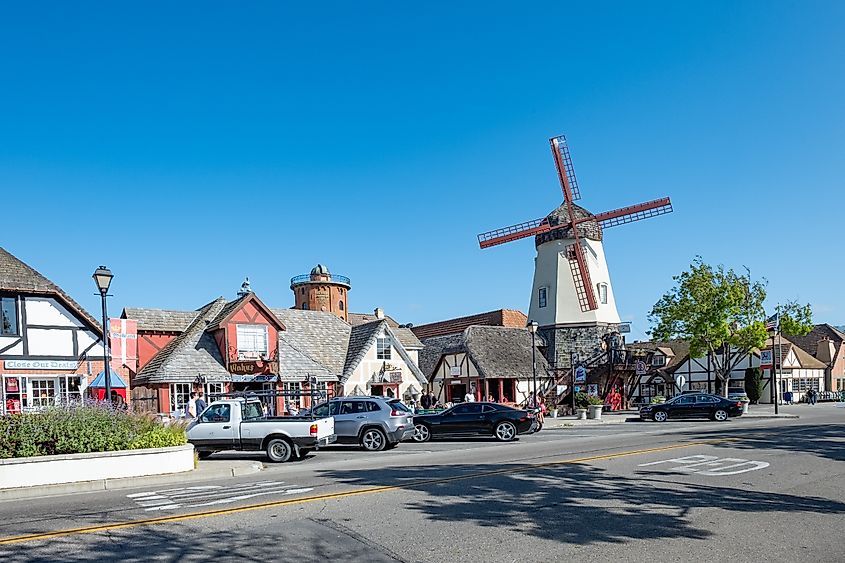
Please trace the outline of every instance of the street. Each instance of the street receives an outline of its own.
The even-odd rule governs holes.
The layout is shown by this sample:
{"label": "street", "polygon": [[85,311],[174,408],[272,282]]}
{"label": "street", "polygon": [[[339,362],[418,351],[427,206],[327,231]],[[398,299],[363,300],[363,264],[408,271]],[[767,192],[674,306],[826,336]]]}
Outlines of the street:
{"label": "street", "polygon": [[[823,405],[790,407],[800,420],[734,420],[724,423],[705,422],[629,423],[602,426],[550,429],[504,444],[489,440],[404,443],[394,450],[373,454],[335,446],[298,463],[268,465],[259,474],[200,483],[169,482],[162,486],[0,503],[0,557],[4,561],[64,560],[180,561],[201,559],[291,561],[559,561],[568,560],[685,561],[695,559],[757,561],[772,558],[787,561],[841,561],[841,525],[845,511],[845,476],[839,464],[845,459],[845,409]],[[226,452],[201,463],[222,463],[232,455]]]}

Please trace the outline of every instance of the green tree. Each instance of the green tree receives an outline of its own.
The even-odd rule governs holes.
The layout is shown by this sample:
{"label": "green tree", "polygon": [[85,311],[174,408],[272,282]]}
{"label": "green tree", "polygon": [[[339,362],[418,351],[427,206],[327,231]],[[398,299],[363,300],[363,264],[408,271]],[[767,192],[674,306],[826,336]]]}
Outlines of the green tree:
{"label": "green tree", "polygon": [[745,369],[745,390],[750,402],[753,404],[757,404],[762,395],[763,387],[763,380],[760,368],[753,367]]}
{"label": "green tree", "polygon": [[[763,305],[766,298],[765,280],[753,280],[749,271],[739,274],[720,265],[715,267],[705,263],[697,256],[688,270],[673,278],[676,286],[664,295],[654,306],[649,316],[652,326],[650,334],[654,339],[665,340],[676,338],[690,341],[690,357],[710,357],[716,377],[721,383],[722,392],[726,395],[730,374],[753,350],[765,347],[768,335],[766,327],[767,316]],[[782,333],[794,335],[806,334],[812,329],[810,305],[800,306],[793,301],[779,307]]]}

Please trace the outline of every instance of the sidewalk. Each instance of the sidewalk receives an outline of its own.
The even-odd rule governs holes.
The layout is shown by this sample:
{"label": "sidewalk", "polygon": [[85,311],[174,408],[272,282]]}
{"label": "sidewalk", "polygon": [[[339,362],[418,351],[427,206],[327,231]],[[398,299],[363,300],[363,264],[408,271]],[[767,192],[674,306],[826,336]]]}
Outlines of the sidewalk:
{"label": "sidewalk", "polygon": [[204,481],[256,473],[262,470],[263,465],[260,461],[240,460],[213,459],[199,462],[198,467],[189,472],[114,479],[110,479],[29,487],[5,489],[0,489],[0,502],[24,499],[55,496],[111,490],[128,489],[132,488]]}
{"label": "sidewalk", "polygon": [[546,417],[544,421],[544,428],[558,428],[567,427],[590,426],[613,424],[618,424],[630,421],[639,421],[639,416],[638,411],[631,410],[602,412],[602,419],[596,419],[579,420],[576,415],[566,416],[560,416],[556,418]]}
{"label": "sidewalk", "polygon": [[743,415],[742,418],[765,419],[798,419],[800,416],[792,412],[791,406],[779,405],[779,413],[775,414],[774,409],[774,405],[768,404],[759,404],[757,405],[749,405],[748,413]]}

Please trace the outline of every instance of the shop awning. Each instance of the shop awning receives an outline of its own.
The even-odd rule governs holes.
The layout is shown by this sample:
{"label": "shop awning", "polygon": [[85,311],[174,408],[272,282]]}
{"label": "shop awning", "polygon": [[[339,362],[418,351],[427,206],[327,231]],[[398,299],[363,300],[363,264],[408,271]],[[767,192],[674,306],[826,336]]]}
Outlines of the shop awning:
{"label": "shop awning", "polygon": [[[109,383],[112,389],[122,388],[126,388],[127,386],[121,376],[111,369],[109,369],[110,375]],[[101,371],[96,377],[94,381],[88,386],[91,388],[104,388],[106,383],[105,378],[104,371]]]}

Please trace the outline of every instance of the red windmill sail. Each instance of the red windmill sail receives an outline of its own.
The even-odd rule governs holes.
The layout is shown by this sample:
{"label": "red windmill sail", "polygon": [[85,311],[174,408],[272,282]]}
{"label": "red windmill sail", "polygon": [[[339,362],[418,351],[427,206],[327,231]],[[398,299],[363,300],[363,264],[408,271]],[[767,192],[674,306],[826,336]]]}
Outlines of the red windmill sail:
{"label": "red windmill sail", "polygon": [[598,307],[578,227],[580,223],[595,222],[604,228],[630,223],[672,212],[672,204],[668,197],[580,218],[576,213],[573,201],[581,198],[581,196],[565,135],[550,138],[550,144],[564,199],[563,207],[565,207],[568,220],[553,225],[548,216],[483,233],[478,235],[479,244],[482,249],[561,229],[570,229],[572,233],[573,243],[566,248],[580,309],[584,312],[598,309]]}

